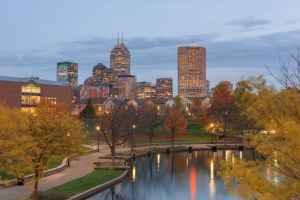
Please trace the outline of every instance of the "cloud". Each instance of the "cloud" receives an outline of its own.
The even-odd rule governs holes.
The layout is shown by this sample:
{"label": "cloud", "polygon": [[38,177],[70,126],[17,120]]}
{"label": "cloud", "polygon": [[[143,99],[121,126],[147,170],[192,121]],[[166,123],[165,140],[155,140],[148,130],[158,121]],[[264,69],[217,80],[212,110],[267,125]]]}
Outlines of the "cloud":
{"label": "cloud", "polygon": [[238,19],[240,20],[231,21],[229,24],[231,25],[238,26],[240,27],[249,29],[250,28],[254,28],[260,26],[271,24],[271,22],[267,20],[263,19],[256,19],[252,17],[245,17],[247,18]]}
{"label": "cloud", "polygon": [[[198,44],[207,48],[207,74],[213,85],[221,79],[230,79],[235,80],[252,75],[269,74],[265,69],[265,65],[272,67],[278,66],[278,54],[287,55],[294,52],[300,45],[300,29],[287,32],[280,32],[254,37],[241,38],[228,41],[219,41],[217,34],[198,35],[177,37],[142,37],[126,38],[124,41],[131,53],[132,63],[132,72],[138,76],[138,80],[154,81],[156,77],[167,76],[174,78],[174,84],[176,87],[177,65],[177,47],[191,43],[193,41]],[[92,67],[99,62],[101,62],[109,66],[109,55],[111,50],[116,43],[116,39],[108,38],[94,37],[92,38],[85,38],[81,40],[68,42],[59,45],[56,51],[48,51],[44,50],[25,52],[5,53],[0,51],[0,63],[1,75],[20,76],[37,75],[43,78],[55,79],[56,62],[67,60],[73,61],[79,63],[79,71],[80,83],[91,74]]]}

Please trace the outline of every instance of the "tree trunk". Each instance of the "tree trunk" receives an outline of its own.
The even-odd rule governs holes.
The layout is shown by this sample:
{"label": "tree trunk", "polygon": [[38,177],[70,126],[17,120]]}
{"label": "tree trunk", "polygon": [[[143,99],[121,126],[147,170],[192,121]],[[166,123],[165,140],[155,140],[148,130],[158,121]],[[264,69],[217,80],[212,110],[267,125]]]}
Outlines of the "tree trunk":
{"label": "tree trunk", "polygon": [[112,142],[111,149],[112,161],[114,164],[115,160],[115,154],[116,142],[116,138],[114,132],[112,135]]}
{"label": "tree trunk", "polygon": [[111,151],[112,161],[114,164],[115,160],[115,145],[112,145],[110,149]]}
{"label": "tree trunk", "polygon": [[39,173],[37,169],[35,172],[35,174],[34,187],[33,196],[33,200],[38,200],[38,189],[39,177]]}
{"label": "tree trunk", "polygon": [[175,134],[176,133],[172,132],[172,137],[171,135],[172,141],[172,150],[174,147],[174,136]]}

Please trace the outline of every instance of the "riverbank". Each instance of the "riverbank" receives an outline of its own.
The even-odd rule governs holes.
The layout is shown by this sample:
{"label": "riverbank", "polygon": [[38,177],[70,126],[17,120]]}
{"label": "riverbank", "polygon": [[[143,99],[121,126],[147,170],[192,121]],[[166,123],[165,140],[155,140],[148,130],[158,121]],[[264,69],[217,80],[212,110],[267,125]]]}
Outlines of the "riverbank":
{"label": "riverbank", "polygon": [[39,194],[39,198],[40,200],[53,199],[67,199],[77,194],[85,191],[98,185],[102,184],[118,177],[125,171],[121,170],[99,169],[97,169],[85,176],[66,183],[62,185],[53,188],[40,193]]}

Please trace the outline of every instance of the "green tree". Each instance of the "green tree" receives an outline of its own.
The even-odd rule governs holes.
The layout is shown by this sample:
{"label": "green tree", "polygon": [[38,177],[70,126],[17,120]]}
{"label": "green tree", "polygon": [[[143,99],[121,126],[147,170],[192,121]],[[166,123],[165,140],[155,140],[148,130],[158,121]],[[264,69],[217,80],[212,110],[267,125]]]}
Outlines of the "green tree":
{"label": "green tree", "polygon": [[247,110],[251,105],[253,103],[252,98],[255,94],[252,92],[254,92],[250,82],[246,80],[242,80],[237,82],[236,87],[233,94],[235,98],[236,104],[234,116],[234,123],[232,124],[232,128],[237,132],[241,134],[245,133],[247,131],[252,131],[250,132],[256,131],[260,129],[256,124],[254,120],[249,117],[248,118]]}
{"label": "green tree", "polygon": [[92,119],[96,118],[96,114],[95,109],[91,101],[91,99],[88,99],[88,101],[85,107],[80,113],[80,118],[85,119]]}

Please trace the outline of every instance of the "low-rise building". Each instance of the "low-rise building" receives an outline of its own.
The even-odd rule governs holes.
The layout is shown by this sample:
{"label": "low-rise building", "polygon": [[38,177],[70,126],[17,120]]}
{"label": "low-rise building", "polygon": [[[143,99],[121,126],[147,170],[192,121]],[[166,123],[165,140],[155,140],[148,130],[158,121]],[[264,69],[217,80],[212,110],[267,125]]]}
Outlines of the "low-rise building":
{"label": "low-rise building", "polygon": [[19,108],[24,111],[28,111],[33,112],[38,103],[43,99],[47,99],[55,104],[64,104],[70,112],[71,111],[72,105],[72,87],[66,86],[64,83],[55,81],[43,80],[36,77],[21,78],[13,77],[0,76],[0,101],[9,107],[14,108]]}

